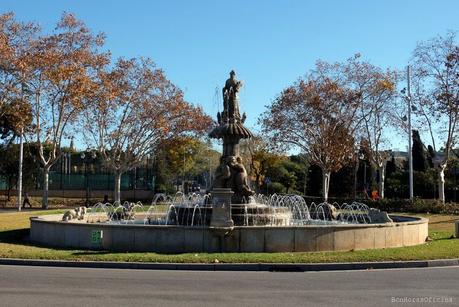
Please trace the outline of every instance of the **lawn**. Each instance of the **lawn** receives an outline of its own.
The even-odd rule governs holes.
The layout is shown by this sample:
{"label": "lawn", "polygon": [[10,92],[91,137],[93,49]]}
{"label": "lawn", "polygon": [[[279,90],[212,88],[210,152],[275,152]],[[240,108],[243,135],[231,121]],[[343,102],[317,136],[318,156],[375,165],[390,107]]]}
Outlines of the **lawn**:
{"label": "lawn", "polygon": [[44,214],[49,214],[62,212],[62,210],[49,210],[47,211],[33,211],[0,213],[0,258],[49,259],[84,261],[116,261],[139,262],[192,263],[210,263],[214,262],[229,263],[318,263],[341,262],[390,261],[417,260],[459,258],[459,239],[453,239],[454,227],[454,220],[459,220],[459,216],[446,215],[415,214],[421,216],[429,218],[429,235],[432,240],[422,245],[410,247],[340,252],[288,253],[197,253],[175,254],[141,253],[122,253],[66,249],[59,249],[35,246],[27,242],[27,238],[29,231],[29,217]]}

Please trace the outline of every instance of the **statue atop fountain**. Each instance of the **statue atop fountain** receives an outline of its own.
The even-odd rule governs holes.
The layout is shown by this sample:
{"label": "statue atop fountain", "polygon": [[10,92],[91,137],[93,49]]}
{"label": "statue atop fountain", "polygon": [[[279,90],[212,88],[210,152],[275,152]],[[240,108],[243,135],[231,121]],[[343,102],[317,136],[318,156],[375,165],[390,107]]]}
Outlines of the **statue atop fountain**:
{"label": "statue atop fountain", "polygon": [[247,173],[245,168],[239,155],[239,143],[240,139],[247,139],[253,136],[252,132],[243,126],[246,116],[244,113],[241,118],[239,107],[239,92],[243,82],[236,79],[236,72],[230,71],[230,78],[226,80],[225,85],[222,90],[223,98],[223,111],[217,114],[218,126],[212,130],[209,137],[223,140],[223,150],[219,165],[216,171],[213,189],[229,189],[233,192],[231,200],[232,204],[239,204],[247,202],[249,197],[255,193],[250,188],[247,181]]}
{"label": "statue atop fountain", "polygon": [[233,69],[230,73],[230,78],[226,80],[225,85],[222,90],[223,102],[224,109],[223,113],[226,119],[234,119],[232,120],[240,119],[239,104],[239,99],[238,95],[239,91],[244,82],[236,80],[235,73]]}

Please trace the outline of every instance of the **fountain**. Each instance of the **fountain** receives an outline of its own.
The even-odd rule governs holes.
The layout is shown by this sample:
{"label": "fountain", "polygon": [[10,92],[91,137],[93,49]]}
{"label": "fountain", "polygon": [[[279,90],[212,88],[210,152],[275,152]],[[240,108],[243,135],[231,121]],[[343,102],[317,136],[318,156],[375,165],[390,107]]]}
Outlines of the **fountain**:
{"label": "fountain", "polygon": [[232,70],[223,90],[223,111],[217,114],[218,124],[210,133],[210,137],[224,140],[220,164],[215,173],[214,183],[208,194],[202,195],[197,194],[185,195],[181,193],[172,196],[161,194],[156,195],[149,207],[139,203],[97,203],[82,217],[68,221],[62,221],[62,214],[42,216],[31,218],[31,240],[41,244],[62,247],[124,251],[151,251],[167,253],[196,252],[275,252],[349,250],[408,246],[424,243],[428,233],[428,219],[393,215],[370,208],[365,204],[354,202],[341,204],[335,203],[306,203],[301,195],[258,195],[250,189],[245,168],[239,153],[239,140],[252,138],[252,133],[244,125],[246,114],[240,115],[238,93],[242,85]]}

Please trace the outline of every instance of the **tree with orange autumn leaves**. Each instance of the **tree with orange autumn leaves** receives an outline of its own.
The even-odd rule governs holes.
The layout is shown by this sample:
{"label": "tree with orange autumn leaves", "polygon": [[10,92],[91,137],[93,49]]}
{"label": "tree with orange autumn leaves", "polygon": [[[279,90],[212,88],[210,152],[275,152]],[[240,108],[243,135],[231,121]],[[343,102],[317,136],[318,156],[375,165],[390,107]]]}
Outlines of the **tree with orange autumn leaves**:
{"label": "tree with orange autumn leaves", "polygon": [[13,13],[0,15],[0,137],[4,138],[20,134],[22,130],[30,124],[31,120],[30,112],[29,95],[26,85],[28,70],[27,70],[30,52],[30,42],[35,39],[39,30],[37,26],[31,23],[23,23],[15,21]]}
{"label": "tree with orange autumn leaves", "polygon": [[333,80],[327,77],[316,76],[311,74],[306,80],[301,80],[284,90],[272,103],[269,108],[262,116],[261,120],[266,134],[270,135],[273,142],[285,146],[294,145],[307,153],[311,162],[317,165],[322,169],[323,181],[323,197],[327,202],[330,176],[332,172],[336,172],[344,166],[352,159],[354,151],[354,138],[356,106],[352,93],[341,86]]}
{"label": "tree with orange autumn leaves", "polygon": [[[80,21],[71,14],[64,13],[53,33],[46,35],[39,35],[39,30],[37,26],[30,24],[25,25],[14,21],[12,14],[2,15],[1,20],[5,21],[13,29],[17,29],[17,39],[12,30],[8,33],[2,33],[2,38],[5,34],[9,40],[2,39],[1,54],[3,63],[11,58],[15,60],[14,66],[10,66],[12,73],[17,79],[16,86],[18,90],[6,89],[27,104],[30,111],[20,113],[19,117],[25,119],[29,116],[31,123],[28,128],[26,136],[35,142],[38,148],[38,160],[42,167],[44,176],[43,183],[43,195],[42,208],[48,208],[48,181],[50,168],[57,162],[61,154],[61,144],[64,137],[85,107],[84,103],[94,91],[97,84],[95,77],[98,70],[109,63],[109,54],[100,52],[104,40],[101,34],[95,35]],[[12,56],[8,58],[8,48],[12,49]],[[15,45],[9,42],[22,42]]]}
{"label": "tree with orange autumn leaves", "polygon": [[48,181],[50,168],[60,159],[62,140],[73,132],[91,134],[93,142],[101,152],[108,166],[112,168],[117,179],[116,196],[119,201],[119,181],[121,174],[140,163],[147,156],[153,154],[157,146],[161,141],[178,135],[204,131],[211,123],[210,117],[205,116],[201,108],[192,106],[183,99],[183,93],[166,78],[163,72],[147,59],[120,60],[112,66],[109,53],[101,51],[104,41],[104,34],[94,34],[72,14],[64,13],[52,34],[41,34],[38,25],[16,22],[12,13],[0,15],[0,118],[6,127],[16,133],[26,126],[27,138],[38,145],[38,160],[43,170],[43,209],[48,207]]}
{"label": "tree with orange autumn leaves", "polygon": [[[86,107],[85,103],[97,87],[96,78],[98,70],[109,63],[109,54],[98,51],[103,43],[103,34],[95,35],[80,21],[71,14],[63,14],[53,34],[40,37],[32,44],[32,55],[28,64],[29,70],[29,76],[27,80],[28,87],[31,93],[31,101],[33,130],[30,137],[38,144],[39,152],[38,158],[43,168],[44,175],[43,185],[43,209],[48,207],[48,182],[50,167],[60,159],[62,141],[71,127],[76,121]],[[49,146],[50,150],[44,151],[45,146]]]}
{"label": "tree with orange autumn leaves", "polygon": [[382,143],[382,129],[386,125],[391,113],[383,113],[390,108],[390,102],[394,97],[395,81],[392,77],[392,72],[384,73],[370,64],[359,60],[360,55],[356,55],[344,63],[337,63],[331,64],[321,61],[317,62],[315,70],[286,89],[274,100],[260,119],[264,132],[271,137],[273,142],[286,149],[293,145],[307,154],[311,164],[315,164],[322,169],[323,181],[323,197],[327,202],[329,184],[331,173],[336,172],[356,159],[359,139],[364,137],[372,155],[372,161],[384,171],[385,161],[380,147]]}
{"label": "tree with orange autumn leaves", "polygon": [[99,72],[99,86],[94,96],[90,100],[84,116],[86,131],[89,138],[102,154],[107,165],[115,174],[115,202],[121,200],[120,189],[121,175],[139,164],[150,155],[155,155],[160,144],[169,139],[177,138],[179,136],[197,134],[205,132],[211,124],[211,120],[201,109],[186,102],[183,97],[183,92],[168,80],[162,70],[156,67],[150,59],[141,58],[128,60],[122,59],[118,60],[113,69],[109,69]]}

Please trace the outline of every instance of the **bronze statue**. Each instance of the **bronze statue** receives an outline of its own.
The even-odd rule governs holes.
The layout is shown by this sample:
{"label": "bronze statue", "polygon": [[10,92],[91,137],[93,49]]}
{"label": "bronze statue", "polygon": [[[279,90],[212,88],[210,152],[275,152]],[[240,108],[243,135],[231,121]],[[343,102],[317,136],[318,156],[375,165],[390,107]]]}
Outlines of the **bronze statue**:
{"label": "bronze statue", "polygon": [[239,119],[240,117],[239,108],[238,93],[244,82],[236,80],[236,75],[233,69],[230,73],[230,78],[226,80],[225,85],[222,90],[224,106],[224,112],[226,111],[227,118],[230,119],[235,119],[233,118]]}
{"label": "bronze statue", "polygon": [[242,162],[241,157],[236,157],[232,156],[228,163],[231,171],[232,189],[235,193],[235,197],[241,202],[243,197],[247,198],[255,193],[250,189],[247,181],[248,175],[246,170]]}
{"label": "bronze statue", "polygon": [[228,182],[231,177],[231,172],[230,168],[226,162],[225,160],[226,160],[224,156],[220,157],[220,164],[217,168],[215,172],[215,177],[213,185],[213,188],[225,188],[228,186]]}
{"label": "bronze statue", "polygon": [[230,188],[234,192],[233,199],[233,203],[241,203],[248,200],[248,197],[254,194],[254,193],[250,188],[248,184],[248,175],[244,165],[243,165],[241,157],[231,156],[226,157],[226,158],[222,156],[220,159],[220,164],[216,170],[215,174],[215,178],[213,188]]}
{"label": "bronze statue", "polygon": [[249,188],[247,172],[239,155],[239,143],[240,139],[247,139],[253,136],[250,130],[243,125],[246,118],[245,112],[241,118],[239,107],[239,100],[238,95],[239,91],[242,86],[242,81],[237,81],[235,71],[230,71],[230,78],[226,80],[225,85],[222,90],[223,96],[223,111],[217,113],[217,120],[218,126],[213,129],[209,135],[211,138],[223,139],[223,151],[219,166],[215,173],[215,178],[213,188],[230,188],[234,193],[232,199],[232,203],[238,204],[248,201],[248,197],[255,193]]}

